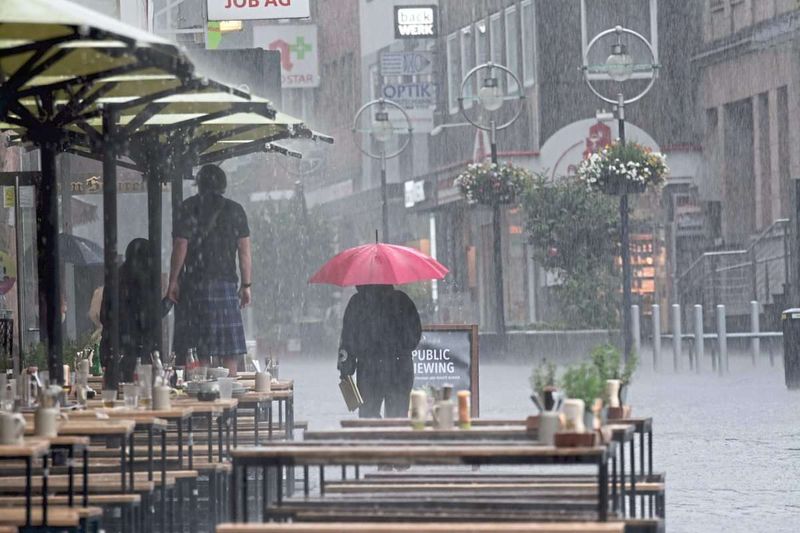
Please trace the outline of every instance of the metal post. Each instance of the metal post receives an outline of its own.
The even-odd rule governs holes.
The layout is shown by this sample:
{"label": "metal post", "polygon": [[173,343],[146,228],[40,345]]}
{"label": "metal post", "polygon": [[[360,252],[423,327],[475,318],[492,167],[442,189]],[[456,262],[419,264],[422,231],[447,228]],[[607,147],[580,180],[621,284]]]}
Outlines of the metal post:
{"label": "metal post", "polygon": [[701,373],[701,367],[704,356],[704,334],[703,311],[703,307],[699,304],[694,306],[694,325],[695,347],[695,369],[697,373]]}
{"label": "metal post", "polygon": [[[496,328],[498,336],[505,335],[504,296],[503,262],[502,249],[502,211],[499,203],[493,204],[493,253],[495,285]],[[490,120],[490,135],[491,161],[493,165],[498,165],[498,159],[496,137],[496,121]]]}
{"label": "metal post", "polygon": [[751,340],[752,358],[752,362],[753,366],[756,366],[758,358],[760,354],[760,340],[759,336],[760,330],[760,323],[759,319],[760,309],[760,305],[758,301],[751,301],[751,333],[754,335]]}
{"label": "metal post", "polygon": [[16,355],[14,359],[13,371],[15,376],[21,375],[22,370],[22,355],[24,348],[24,327],[26,327],[25,314],[25,287],[26,277],[23,273],[23,235],[22,214],[20,206],[20,182],[18,174],[15,178],[15,203],[14,210],[16,254],[17,282],[17,322],[18,344]]}
{"label": "metal post", "polygon": [[390,243],[389,232],[388,194],[387,187],[386,153],[382,149],[380,156],[380,184],[382,216],[382,238],[383,242]]}
{"label": "metal post", "polygon": [[[627,193],[623,192],[620,198],[620,240],[623,282],[623,325],[624,356],[626,363],[630,356],[632,347],[631,328],[631,294],[632,276],[630,258],[629,225],[629,206]],[[619,140],[624,146],[625,140],[624,95],[620,93],[617,101]]]}
{"label": "metal post", "polygon": [[[38,280],[41,335],[47,346],[47,364],[51,383],[63,384],[62,328],[61,313],[63,295],[61,282],[59,244],[58,240],[59,232],[58,179],[56,167],[56,146],[46,141],[40,146],[41,178],[37,191],[38,215],[37,247],[38,251]],[[24,253],[21,249],[16,253]]]}
{"label": "metal post", "polygon": [[110,106],[106,106],[103,110],[103,130],[105,138],[105,148],[103,156],[103,198],[104,264],[105,271],[104,300],[108,301],[109,322],[103,326],[108,331],[110,357],[103,388],[105,390],[116,390],[118,383],[119,350],[120,346],[119,329],[120,308],[119,301],[119,275],[117,265],[118,246],[117,237],[117,194],[116,157],[117,145],[116,126],[119,113]]}
{"label": "metal post", "polygon": [[147,350],[156,349],[163,353],[161,329],[161,264],[162,242],[162,219],[163,211],[161,191],[161,175],[156,164],[151,164],[145,177],[147,185],[148,233],[151,248],[150,269],[150,293],[147,299],[147,324],[150,338],[148,343]]}
{"label": "metal post", "polygon": [[673,361],[674,371],[678,372],[680,368],[680,361],[682,357],[682,344],[681,309],[679,304],[672,304],[672,311],[673,349]]}
{"label": "metal post", "polygon": [[652,305],[653,335],[653,368],[654,372],[658,371],[659,360],[661,355],[661,328],[660,309],[660,305],[656,304]]}
{"label": "metal post", "polygon": [[720,375],[722,375],[727,371],[729,371],[729,365],[727,349],[726,313],[725,306],[720,304],[716,306],[717,316],[717,331],[719,351],[718,362],[718,370]]}
{"label": "metal post", "polygon": [[633,346],[634,354],[638,357],[640,353],[641,349],[641,336],[640,313],[640,307],[637,305],[632,305],[632,326]]}

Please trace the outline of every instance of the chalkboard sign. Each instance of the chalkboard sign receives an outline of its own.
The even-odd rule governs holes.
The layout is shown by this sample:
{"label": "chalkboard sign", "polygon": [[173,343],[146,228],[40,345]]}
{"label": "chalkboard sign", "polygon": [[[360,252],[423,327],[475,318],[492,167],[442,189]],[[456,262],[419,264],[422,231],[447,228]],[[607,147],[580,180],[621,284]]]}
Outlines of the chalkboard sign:
{"label": "chalkboard sign", "polygon": [[471,391],[471,408],[473,417],[479,417],[479,393],[478,370],[479,351],[478,346],[478,325],[429,325],[423,327],[422,339],[412,354],[415,375],[414,388],[440,387],[445,384],[453,385],[454,391],[467,390]]}

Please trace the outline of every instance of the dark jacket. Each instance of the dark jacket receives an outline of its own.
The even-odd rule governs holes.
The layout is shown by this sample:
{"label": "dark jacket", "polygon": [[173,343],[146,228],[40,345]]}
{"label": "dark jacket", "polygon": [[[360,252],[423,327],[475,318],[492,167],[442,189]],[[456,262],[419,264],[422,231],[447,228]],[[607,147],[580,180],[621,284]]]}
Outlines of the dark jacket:
{"label": "dark jacket", "polygon": [[340,346],[347,354],[346,361],[341,371],[346,374],[352,374],[355,370],[356,365],[375,363],[380,364],[392,358],[411,358],[411,353],[421,339],[421,324],[418,312],[412,300],[404,293],[388,285],[367,285],[357,287],[358,291],[349,301],[344,315]]}

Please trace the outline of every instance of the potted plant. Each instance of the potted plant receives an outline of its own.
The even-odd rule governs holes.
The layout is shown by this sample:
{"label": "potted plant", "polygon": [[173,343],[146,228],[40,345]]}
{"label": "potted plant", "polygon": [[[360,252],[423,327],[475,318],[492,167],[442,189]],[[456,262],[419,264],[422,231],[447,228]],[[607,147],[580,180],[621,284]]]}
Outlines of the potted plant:
{"label": "potted plant", "polygon": [[455,180],[455,185],[470,204],[479,204],[493,206],[515,203],[517,199],[525,190],[528,184],[532,179],[532,175],[525,169],[510,163],[496,164],[488,162],[470,164]]}
{"label": "potted plant", "polygon": [[531,399],[541,411],[552,410],[556,407],[556,400],[554,396],[556,389],[556,365],[550,362],[545,359],[534,369],[530,377],[530,381],[532,392]]}
{"label": "potted plant", "polygon": [[623,194],[644,192],[648,186],[659,186],[663,184],[669,171],[665,156],[635,142],[625,142],[615,141],[600,150],[590,155],[578,166],[577,175],[590,189],[598,190],[608,194]]}
{"label": "potted plant", "polygon": [[[591,363],[585,362],[567,368],[561,378],[561,387],[569,400],[578,400],[584,409],[583,418],[583,426],[590,430],[595,427],[595,419],[598,413],[598,403],[603,404],[601,399],[604,388],[604,382],[597,368]],[[572,426],[580,428],[578,421],[573,419]],[[568,399],[565,405],[565,411],[568,404]],[[575,407],[576,412],[581,410]]]}
{"label": "potted plant", "polygon": [[[627,361],[623,365],[621,352],[616,346],[606,343],[595,347],[591,353],[591,359],[601,378],[604,383],[614,380],[619,381],[618,396],[620,406],[625,406],[627,398],[627,390],[631,382],[634,373],[638,365],[638,358],[635,353],[631,354]],[[612,404],[611,398],[606,398],[607,403]]]}

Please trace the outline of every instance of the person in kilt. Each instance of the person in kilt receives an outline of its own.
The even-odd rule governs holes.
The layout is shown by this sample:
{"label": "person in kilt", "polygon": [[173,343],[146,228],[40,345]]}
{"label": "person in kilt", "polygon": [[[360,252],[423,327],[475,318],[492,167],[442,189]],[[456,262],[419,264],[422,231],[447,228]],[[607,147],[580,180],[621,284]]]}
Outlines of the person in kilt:
{"label": "person in kilt", "polygon": [[198,194],[183,201],[175,219],[169,281],[166,297],[175,303],[175,331],[173,347],[178,364],[183,364],[189,349],[195,348],[202,364],[209,364],[212,358],[220,358],[234,376],[246,347],[241,310],[251,303],[251,247],[249,227],[245,211],[239,203],[223,197],[227,184],[225,172],[215,165],[205,165],[197,173]]}

